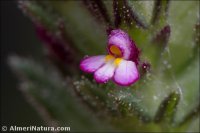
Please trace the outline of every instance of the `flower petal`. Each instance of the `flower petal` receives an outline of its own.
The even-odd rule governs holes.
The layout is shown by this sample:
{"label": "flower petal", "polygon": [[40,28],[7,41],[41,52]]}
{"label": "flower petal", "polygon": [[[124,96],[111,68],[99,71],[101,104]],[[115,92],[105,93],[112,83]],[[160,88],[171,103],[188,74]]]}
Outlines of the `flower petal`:
{"label": "flower petal", "polygon": [[139,51],[132,39],[131,39],[127,33],[119,29],[115,29],[117,30],[112,30],[109,36],[108,43],[108,51],[109,53],[118,57],[121,57],[127,60],[132,60],[137,63],[138,58],[139,54]]}
{"label": "flower petal", "polygon": [[113,60],[108,62],[107,63],[97,70],[94,74],[94,79],[95,79],[97,83],[105,83],[110,79],[113,77],[116,66],[114,65]]}
{"label": "flower petal", "polygon": [[132,84],[138,80],[139,78],[139,73],[138,71],[135,63],[131,61],[122,60],[119,64],[117,68],[116,69],[114,76],[114,82],[118,84],[119,85],[124,86],[128,86]]}
{"label": "flower petal", "polygon": [[103,55],[99,55],[101,56],[96,56],[88,57],[82,60],[80,64],[80,69],[85,72],[92,73],[94,72],[99,68],[105,63],[105,57],[107,56]]}

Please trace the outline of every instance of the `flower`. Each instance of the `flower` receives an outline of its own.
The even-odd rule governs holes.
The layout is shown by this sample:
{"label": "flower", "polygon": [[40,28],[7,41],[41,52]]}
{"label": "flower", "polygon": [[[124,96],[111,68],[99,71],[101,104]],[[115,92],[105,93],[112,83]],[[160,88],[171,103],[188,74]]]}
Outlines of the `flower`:
{"label": "flower", "polygon": [[135,45],[135,44],[131,38],[129,37],[127,33],[119,29],[117,29],[111,31],[108,37],[108,43],[107,50],[109,54],[107,55],[100,55],[89,57],[84,58],[81,62],[80,65],[80,69],[85,72],[90,73],[94,73],[94,79],[95,79],[97,83],[106,83],[109,79],[113,79],[114,82],[119,85],[124,86],[128,86],[136,82],[139,78],[139,73],[137,68],[139,56],[139,51]]}

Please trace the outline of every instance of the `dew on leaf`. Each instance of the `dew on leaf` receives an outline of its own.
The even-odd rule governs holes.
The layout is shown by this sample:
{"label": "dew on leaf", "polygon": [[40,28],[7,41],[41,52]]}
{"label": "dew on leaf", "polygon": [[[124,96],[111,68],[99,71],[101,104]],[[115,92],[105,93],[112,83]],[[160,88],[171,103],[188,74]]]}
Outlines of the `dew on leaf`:
{"label": "dew on leaf", "polygon": [[138,29],[139,29],[139,26],[138,25],[134,26]]}
{"label": "dew on leaf", "polygon": [[168,64],[167,67],[169,69],[172,67],[171,64]]}
{"label": "dew on leaf", "polygon": [[173,100],[176,101],[177,99],[175,96]]}
{"label": "dew on leaf", "polygon": [[168,63],[167,59],[166,61],[165,59],[163,62],[164,65],[167,65]]}
{"label": "dew on leaf", "polygon": [[158,97],[154,95],[153,98],[155,100],[159,99],[158,98]]}

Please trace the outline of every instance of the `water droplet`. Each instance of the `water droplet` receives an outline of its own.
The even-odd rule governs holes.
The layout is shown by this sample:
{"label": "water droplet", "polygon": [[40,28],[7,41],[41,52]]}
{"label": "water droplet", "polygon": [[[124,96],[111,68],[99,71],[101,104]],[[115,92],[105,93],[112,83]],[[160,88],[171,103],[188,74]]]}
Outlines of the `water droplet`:
{"label": "water droplet", "polygon": [[176,101],[177,100],[176,96],[173,100]]}
{"label": "water droplet", "polygon": [[81,79],[83,79],[84,81],[85,77],[84,74],[83,76],[82,74]]}
{"label": "water droplet", "polygon": [[167,60],[164,60],[163,63],[164,64],[166,65],[168,62]]}
{"label": "water droplet", "polygon": [[172,67],[171,64],[168,64],[167,67],[169,69]]}
{"label": "water droplet", "polygon": [[156,100],[159,98],[157,96],[153,96],[153,99]]}

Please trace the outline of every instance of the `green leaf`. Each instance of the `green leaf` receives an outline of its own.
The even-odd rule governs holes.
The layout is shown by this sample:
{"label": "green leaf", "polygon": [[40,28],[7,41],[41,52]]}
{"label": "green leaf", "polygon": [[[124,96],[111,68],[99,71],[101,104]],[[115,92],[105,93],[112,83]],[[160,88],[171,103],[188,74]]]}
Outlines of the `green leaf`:
{"label": "green leaf", "polygon": [[152,18],[151,23],[154,24],[165,24],[168,16],[168,12],[170,0],[156,0],[154,4],[154,6]]}
{"label": "green leaf", "polygon": [[122,28],[127,26],[132,27],[130,26],[135,27],[135,26],[138,27],[146,29],[147,28],[147,24],[141,19],[140,14],[137,13],[137,11],[132,9],[129,4],[127,0],[113,0],[114,15],[115,19],[115,27],[122,27]]}
{"label": "green leaf", "polygon": [[161,122],[159,123],[163,122],[172,123],[173,121],[177,106],[178,103],[180,99],[180,94],[178,92],[175,92],[171,93],[168,97],[164,99],[162,103],[161,103],[159,108],[155,116],[155,122],[157,123]]}
{"label": "green leaf", "polygon": [[127,0],[129,4],[133,11],[134,10],[140,17],[140,19],[143,19],[141,20],[148,24],[150,24],[151,18],[152,18],[153,6],[155,2],[153,1],[147,1],[131,0]]}
{"label": "green leaf", "polygon": [[108,99],[109,99],[106,92],[104,88],[99,85],[98,85],[93,82],[90,81],[85,77],[83,75],[81,79],[74,82],[73,84],[77,94],[80,95],[80,96],[87,105],[92,109],[96,111],[97,111],[101,112],[106,110]]}
{"label": "green leaf", "polygon": [[[51,30],[55,31],[56,30],[60,30],[58,27],[58,21],[59,23],[61,18],[63,22],[65,37],[69,39],[73,43],[73,47],[77,49],[82,54],[86,55],[103,54],[105,51],[104,46],[105,48],[106,42],[106,28],[99,25],[98,24],[93,18],[92,16],[92,19],[84,19],[87,18],[91,18],[91,14],[85,9],[81,1],[41,1],[43,2],[37,1],[23,1],[19,4],[21,8],[33,21],[33,22],[38,23],[38,22],[43,24]],[[80,20],[82,20],[81,24],[80,25]],[[74,13],[76,14],[72,14],[72,12]]]}
{"label": "green leaf", "polygon": [[60,126],[69,126],[72,131],[110,131],[112,128],[99,122],[90,111],[85,108],[75,99],[75,94],[74,96],[70,80],[63,81],[57,72],[48,70],[33,62],[25,59],[21,59],[17,57],[12,57],[9,61],[11,67],[19,74],[23,81],[23,85],[21,89],[23,93],[27,94],[32,97],[32,99],[40,105],[45,111],[52,120],[52,122],[56,122]]}
{"label": "green leaf", "polygon": [[200,111],[200,103],[186,115],[182,121],[182,122],[179,123],[180,126],[184,126],[188,124],[188,123],[192,123],[191,122],[194,118],[199,117]]}
{"label": "green leaf", "polygon": [[[169,23],[171,27],[171,34],[169,44],[169,51],[171,56],[171,60],[172,70],[173,70],[175,74],[181,74],[177,72],[181,71],[179,70],[185,68],[184,65],[188,63],[187,62],[188,60],[192,60],[193,56],[193,52],[195,48],[194,30],[196,22],[197,22],[197,15],[199,11],[199,5],[198,1],[187,1],[183,2],[177,1],[171,1],[171,6],[169,12]],[[178,11],[177,8],[177,7],[179,7]],[[181,51],[182,52],[177,52],[177,51]]]}
{"label": "green leaf", "polygon": [[49,13],[45,10],[39,5],[38,5],[36,1],[19,1],[18,4],[19,8],[24,12],[24,14],[31,18],[31,19],[34,23],[38,23],[39,22],[43,24],[51,30],[55,29],[56,22],[55,21],[56,17],[53,15]]}
{"label": "green leaf", "polygon": [[[190,113],[193,108],[195,108],[199,100],[199,56],[199,38],[198,31],[199,31],[197,19],[198,9],[199,2],[193,1],[186,1],[184,2],[163,0],[164,1],[144,1],[122,0],[114,0],[114,9],[109,6],[112,6],[112,1],[103,1],[110,16],[115,15],[115,25],[127,31],[141,51],[139,68],[145,60],[151,65],[150,70],[142,76],[138,82],[128,87],[121,87],[117,86],[112,83],[108,83],[104,85],[99,85],[86,79],[82,79],[76,78],[77,82],[72,82],[72,78],[66,81],[68,90],[65,90],[70,93],[65,96],[72,100],[76,97],[71,97],[71,88],[75,88],[76,94],[83,100],[82,102],[87,104],[89,108],[96,112],[102,119],[109,120],[115,128],[125,131],[182,131],[196,131],[187,125],[198,124],[197,120],[193,121],[196,113]],[[64,22],[64,32],[72,40],[75,47],[84,55],[93,55],[105,53],[106,41],[106,28],[99,24],[96,20],[80,1],[46,1],[42,2],[36,2],[40,8],[32,11],[45,18],[45,13],[50,19],[44,18],[43,22],[52,23],[54,19],[61,18]],[[37,88],[46,88],[42,86],[54,86],[54,79],[50,78],[49,74],[44,74],[40,71],[33,73],[31,72],[37,68],[23,69],[29,75],[27,79],[31,79],[26,86],[29,93],[50,112],[52,116],[58,120],[64,121],[69,117],[62,112],[68,112],[64,107],[59,110],[62,113],[55,113],[54,108],[61,108],[54,104],[65,104],[61,99],[54,103],[51,100],[43,99],[43,95],[39,95],[42,90],[48,91],[45,89],[38,90]],[[77,102],[72,101],[67,101],[63,98],[74,113],[76,109],[72,108],[70,103],[83,107]],[[161,34],[165,27],[170,27],[170,34]],[[82,127],[86,126],[79,123],[77,118],[72,122]],[[51,95],[55,94],[64,97],[64,92],[60,93],[55,91]],[[79,116],[83,121],[91,117],[86,113],[86,117]],[[61,79],[55,88],[64,88],[61,84]],[[176,123],[182,123],[182,121],[187,121],[184,126],[180,126]],[[165,49],[161,49],[157,44],[166,45]],[[155,124],[151,121],[155,115]],[[88,123],[95,124],[88,119]],[[164,101],[163,102],[163,97],[167,97]],[[71,116],[76,117],[72,112]],[[153,2],[155,5],[153,10]],[[56,101],[56,98],[51,98]]]}
{"label": "green leaf", "polygon": [[184,118],[191,110],[193,108],[199,104],[199,95],[200,97],[199,90],[199,58],[197,58],[185,69],[184,73],[183,73],[178,76],[177,76],[175,81],[177,85],[177,89],[178,88],[181,90],[182,94],[182,100],[181,100],[178,108],[178,112],[179,112],[177,115],[177,122],[179,122],[183,120],[183,116]]}
{"label": "green leaf", "polygon": [[[82,1],[45,1],[46,4],[55,12],[61,17],[64,19],[65,25],[65,30],[66,32],[73,41],[74,44],[76,48],[86,55],[92,55],[103,54],[105,53],[106,37],[106,28],[99,25],[89,12],[82,3]],[[80,22],[81,19],[81,24]]]}
{"label": "green leaf", "polygon": [[103,1],[104,0],[93,0],[95,1],[87,0],[83,0],[83,2],[86,7],[95,18],[100,22],[102,22],[103,20],[104,24],[107,24],[104,26],[111,26],[113,25],[109,15],[107,11],[106,6]]}

